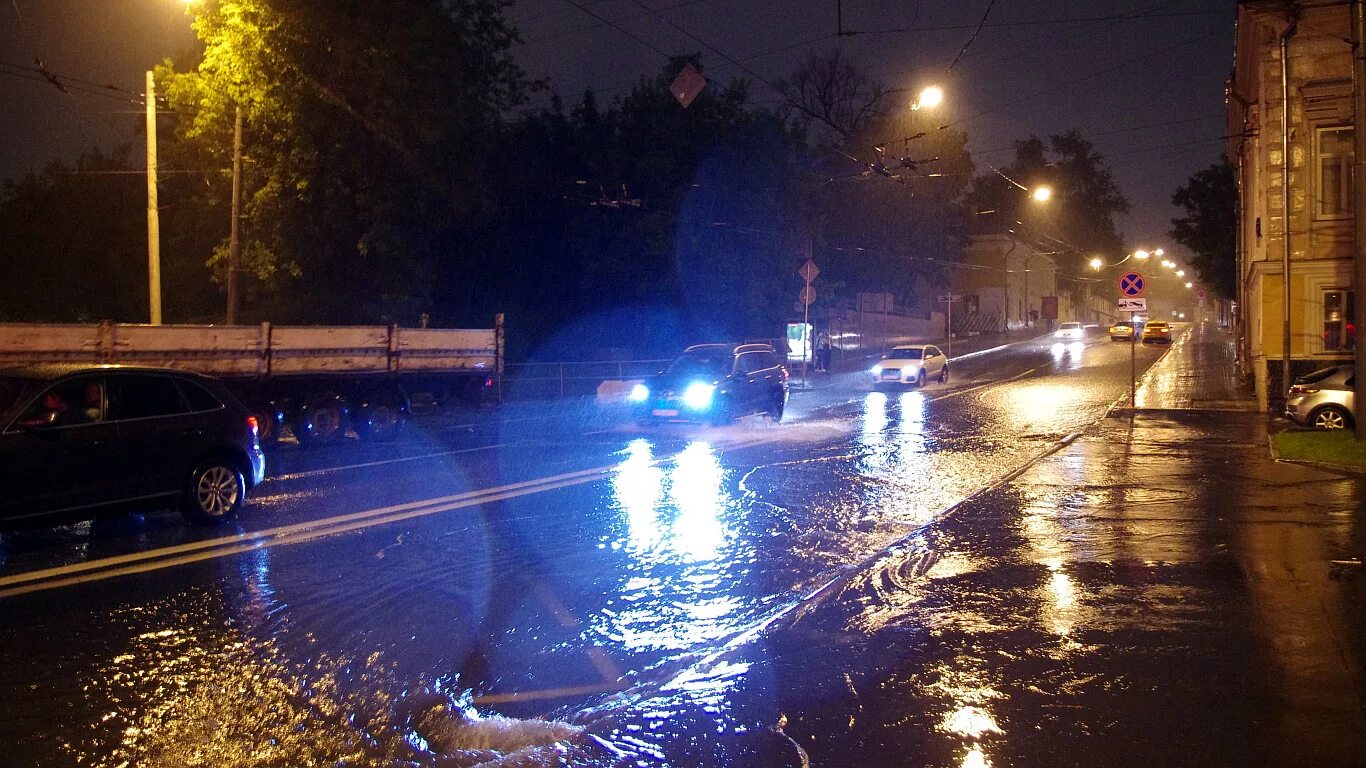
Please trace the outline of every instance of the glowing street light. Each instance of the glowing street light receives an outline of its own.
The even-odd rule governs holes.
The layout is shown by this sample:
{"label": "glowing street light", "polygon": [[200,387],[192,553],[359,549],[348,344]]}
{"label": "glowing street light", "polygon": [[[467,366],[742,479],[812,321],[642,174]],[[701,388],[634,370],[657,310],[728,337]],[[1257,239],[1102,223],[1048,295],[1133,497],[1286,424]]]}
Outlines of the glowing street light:
{"label": "glowing street light", "polygon": [[942,89],[937,86],[930,86],[923,89],[918,96],[917,99],[910,107],[914,110],[918,110],[922,108],[931,109],[937,107],[943,102],[944,96]]}
{"label": "glowing street light", "polygon": [[1175,273],[1177,277],[1184,277],[1185,275],[1185,271],[1183,270],[1177,270]]}
{"label": "glowing street light", "polygon": [[1189,289],[1193,287],[1193,283],[1191,282],[1186,282],[1185,285],[1186,288]]}
{"label": "glowing street light", "polygon": [[1090,265],[1093,270],[1099,270],[1104,264],[1103,260],[1097,257],[1090,259]]}
{"label": "glowing street light", "polygon": [[1037,202],[1041,203],[1049,201],[1052,195],[1052,191],[1050,187],[1043,185],[1035,188],[1031,193],[1031,197]]}

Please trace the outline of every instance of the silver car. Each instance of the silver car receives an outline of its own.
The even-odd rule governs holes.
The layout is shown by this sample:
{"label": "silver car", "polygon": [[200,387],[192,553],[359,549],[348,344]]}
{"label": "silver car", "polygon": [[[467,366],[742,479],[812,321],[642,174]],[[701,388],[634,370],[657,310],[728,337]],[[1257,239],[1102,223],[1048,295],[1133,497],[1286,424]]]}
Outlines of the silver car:
{"label": "silver car", "polygon": [[1318,429],[1342,429],[1352,427],[1354,422],[1354,368],[1350,364],[1321,369],[1299,378],[1287,393],[1285,416],[1301,426],[1311,426]]}

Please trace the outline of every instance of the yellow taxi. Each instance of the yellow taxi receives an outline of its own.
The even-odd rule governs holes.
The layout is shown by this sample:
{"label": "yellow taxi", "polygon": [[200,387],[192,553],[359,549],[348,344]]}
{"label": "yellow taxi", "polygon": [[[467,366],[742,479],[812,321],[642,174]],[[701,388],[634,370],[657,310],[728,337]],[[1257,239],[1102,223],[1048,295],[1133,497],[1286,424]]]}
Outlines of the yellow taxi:
{"label": "yellow taxi", "polygon": [[1112,341],[1132,341],[1134,336],[1134,324],[1130,321],[1118,321],[1109,328],[1109,335]]}
{"label": "yellow taxi", "polygon": [[1171,326],[1164,321],[1159,321],[1153,320],[1144,325],[1141,338],[1143,343],[1171,343],[1172,339],[1172,335]]}

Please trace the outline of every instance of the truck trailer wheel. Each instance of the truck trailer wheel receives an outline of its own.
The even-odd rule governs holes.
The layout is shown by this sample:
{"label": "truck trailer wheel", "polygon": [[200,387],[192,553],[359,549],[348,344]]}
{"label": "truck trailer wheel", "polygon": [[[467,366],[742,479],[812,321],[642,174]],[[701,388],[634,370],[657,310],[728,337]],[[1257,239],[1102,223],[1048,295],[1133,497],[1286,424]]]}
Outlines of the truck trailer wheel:
{"label": "truck trailer wheel", "polygon": [[341,440],[345,435],[348,410],[344,399],[332,392],[319,392],[309,396],[295,417],[293,424],[293,432],[302,445],[327,444]]}
{"label": "truck trailer wheel", "polygon": [[278,441],[284,420],[282,411],[272,403],[265,405],[258,405],[250,408],[251,415],[256,419],[259,443],[264,450],[273,447]]}
{"label": "truck trailer wheel", "polygon": [[355,430],[361,439],[383,442],[392,441],[400,435],[406,423],[408,414],[404,398],[401,393],[391,390],[379,390],[367,396],[363,405],[358,409],[354,419]]}

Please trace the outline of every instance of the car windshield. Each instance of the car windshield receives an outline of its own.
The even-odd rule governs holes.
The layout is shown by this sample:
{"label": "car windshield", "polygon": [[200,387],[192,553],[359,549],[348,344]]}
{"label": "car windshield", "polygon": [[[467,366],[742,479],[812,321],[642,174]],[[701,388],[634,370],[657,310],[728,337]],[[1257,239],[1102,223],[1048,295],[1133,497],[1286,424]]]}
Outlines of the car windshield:
{"label": "car windshield", "polygon": [[911,349],[894,349],[887,355],[887,359],[912,360],[921,360],[923,355],[923,350],[919,348],[913,348]]}
{"label": "car windshield", "polygon": [[1132,323],[1128,321],[1121,321],[1115,323],[1113,327],[1126,328],[1132,328]]}
{"label": "car windshield", "polygon": [[1081,327],[1079,322],[1063,322],[1060,327],[1062,329],[1077,329]]}
{"label": "car windshield", "polygon": [[18,377],[0,377],[0,414],[4,414],[23,402],[29,399],[42,384],[41,380]]}
{"label": "car windshield", "polygon": [[668,367],[665,372],[669,374],[680,375],[698,375],[712,377],[722,377],[730,373],[732,362],[732,355],[728,349],[704,349],[687,351],[674,360]]}

